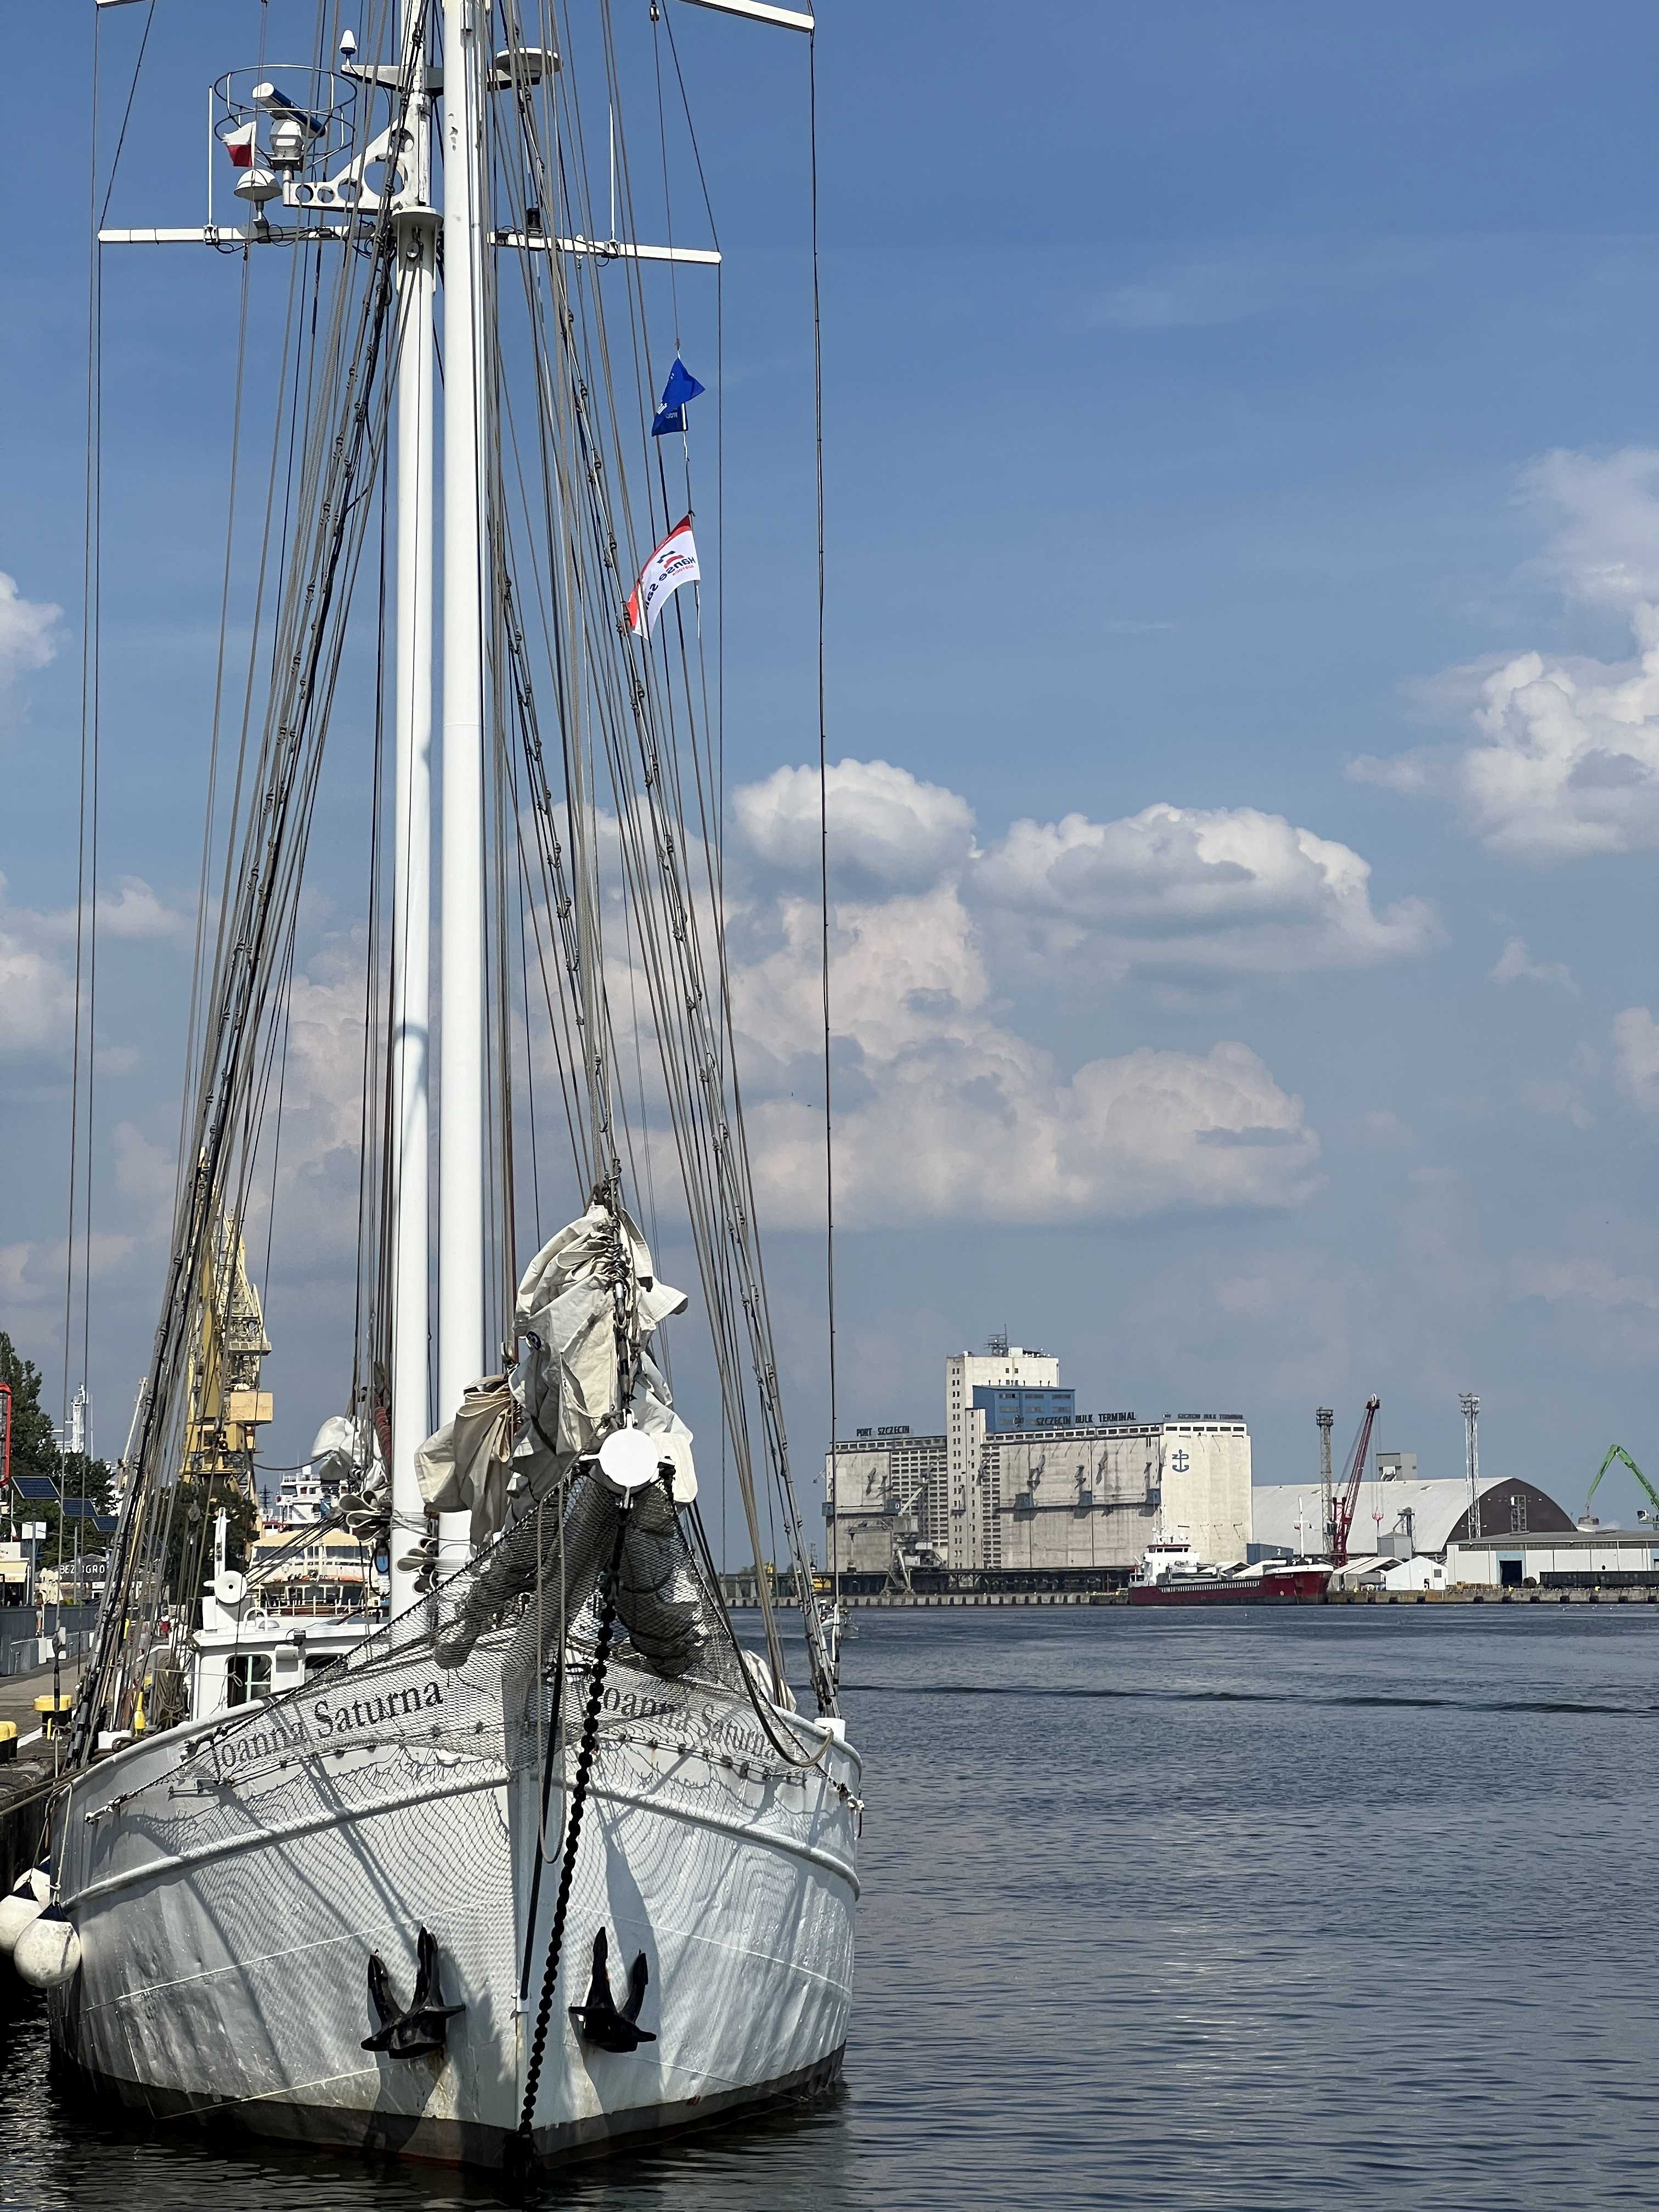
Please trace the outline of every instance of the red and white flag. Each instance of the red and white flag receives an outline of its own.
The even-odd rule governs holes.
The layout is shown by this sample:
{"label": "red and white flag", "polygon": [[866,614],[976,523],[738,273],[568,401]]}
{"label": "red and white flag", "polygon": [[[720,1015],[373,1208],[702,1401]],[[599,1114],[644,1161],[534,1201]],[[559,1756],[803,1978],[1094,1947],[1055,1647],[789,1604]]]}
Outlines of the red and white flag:
{"label": "red and white flag", "polygon": [[246,125],[226,134],[223,142],[233,166],[240,168],[250,168],[254,165],[257,122],[250,120]]}
{"label": "red and white flag", "polygon": [[688,514],[657,546],[643,567],[626,609],[629,626],[635,635],[649,635],[663,605],[682,585],[699,580],[701,573],[691,527],[692,517]]}

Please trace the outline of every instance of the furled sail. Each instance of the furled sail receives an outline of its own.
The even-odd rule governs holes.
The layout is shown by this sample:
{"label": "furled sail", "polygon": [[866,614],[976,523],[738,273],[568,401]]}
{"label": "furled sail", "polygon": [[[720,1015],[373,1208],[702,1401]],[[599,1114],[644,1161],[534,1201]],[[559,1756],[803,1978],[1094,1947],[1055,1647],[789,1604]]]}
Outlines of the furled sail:
{"label": "furled sail", "polygon": [[627,1426],[652,1439],[661,1480],[633,1500],[600,1480],[578,1486],[561,1515],[531,1511],[496,1548],[440,1638],[445,1663],[460,1664],[482,1633],[500,1622],[515,1599],[555,1578],[568,1619],[614,1561],[617,1613],[647,1664],[668,1677],[688,1671],[708,1640],[676,1511],[697,1494],[690,1430],[674,1410],[666,1381],[643,1350],[643,1340],[688,1303],[685,1295],[657,1278],[649,1246],[626,1212],[603,1195],[547,1243],[526,1271],[519,1287],[514,1322],[524,1351],[512,1374],[481,1378],[467,1389],[460,1409],[416,1455],[422,1496],[430,1513],[468,1511],[474,1547],[488,1545],[507,1527],[516,1500],[532,1510],[551,1499],[578,1468],[589,1469],[605,1437]]}
{"label": "furled sail", "polygon": [[[686,1295],[657,1279],[649,1248],[626,1212],[601,1198],[546,1243],[526,1271],[518,1289],[514,1327],[526,1350],[512,1374],[483,1377],[469,1386],[458,1413],[418,1449],[416,1466],[428,1512],[469,1512],[473,1546],[487,1543],[506,1525],[509,1486],[515,1476],[538,1499],[625,1419],[664,1443],[664,1456],[674,1463],[674,1503],[687,1504],[696,1494],[690,1431],[676,1413],[661,1372],[642,1351],[642,1339],[687,1305]],[[624,1346],[634,1371],[624,1407]]]}

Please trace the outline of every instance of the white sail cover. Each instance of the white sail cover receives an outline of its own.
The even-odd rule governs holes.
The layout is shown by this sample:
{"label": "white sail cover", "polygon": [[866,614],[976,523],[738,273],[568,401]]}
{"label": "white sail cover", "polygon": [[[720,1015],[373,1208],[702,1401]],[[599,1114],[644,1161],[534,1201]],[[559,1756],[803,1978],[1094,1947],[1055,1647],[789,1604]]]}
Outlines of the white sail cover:
{"label": "white sail cover", "polygon": [[382,1471],[380,1449],[367,1411],[356,1415],[335,1415],[325,1419],[316,1433],[308,1455],[313,1472],[322,1480],[358,1485]]}
{"label": "white sail cover", "polygon": [[[484,1543],[504,1526],[511,1478],[520,1474],[533,1496],[541,1496],[625,1417],[662,1441],[664,1457],[675,1464],[674,1501],[687,1504],[696,1493],[689,1430],[674,1412],[666,1383],[653,1363],[642,1355],[630,1402],[623,1407],[617,1325],[629,1312],[641,1340],[687,1304],[686,1295],[657,1279],[650,1249],[629,1215],[596,1200],[583,1215],[558,1231],[534,1257],[519,1285],[513,1328],[524,1350],[513,1375],[483,1377],[467,1389],[461,1408],[416,1453],[421,1492],[430,1512],[469,1511],[474,1545]],[[616,1281],[618,1242],[632,1281],[625,1289]]]}

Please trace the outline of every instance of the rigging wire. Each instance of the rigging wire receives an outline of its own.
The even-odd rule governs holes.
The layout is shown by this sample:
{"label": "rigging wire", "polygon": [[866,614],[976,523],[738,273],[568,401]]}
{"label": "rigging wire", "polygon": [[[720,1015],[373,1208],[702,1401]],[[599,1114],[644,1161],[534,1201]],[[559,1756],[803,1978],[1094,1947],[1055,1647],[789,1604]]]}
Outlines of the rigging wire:
{"label": "rigging wire", "polygon": [[[713,720],[704,690],[704,739],[709,749],[713,819],[723,828],[726,817],[725,721],[725,583],[726,497],[724,259],[714,270],[715,299],[714,470],[715,677]],[[712,246],[720,251],[719,231],[674,31],[672,12],[658,8],[667,41]],[[721,1560],[728,1559],[727,1410],[724,1395],[720,1395],[720,1480]],[[714,840],[714,899],[717,912],[725,912],[724,836]],[[725,1082],[727,1026],[723,1020],[718,1031],[721,1081]],[[722,960],[721,992],[729,988]]]}
{"label": "rigging wire", "polygon": [[372,1402],[383,1340],[381,1210],[380,1200],[386,1187],[384,1142],[378,1151],[371,1138],[378,1124],[383,1133],[389,1126],[390,1085],[377,1103],[382,1063],[375,1048],[380,1030],[378,988],[383,902],[382,823],[386,744],[388,474],[382,469],[376,486],[379,510],[371,783],[369,799],[369,878],[365,945],[361,1059],[362,1096],[359,1133],[356,1246],[351,1406],[355,1414],[364,1395]]}
{"label": "rigging wire", "polygon": [[[100,777],[102,337],[100,229],[115,185],[154,20],[155,0],[149,0],[100,205],[98,194],[101,40],[101,15],[95,15],[90,62],[88,164],[87,438],[84,483],[82,670],[73,1035],[65,1264],[63,1398],[60,1453],[67,1443],[75,1286],[77,1182],[82,1185],[81,1366],[83,1388],[89,1376],[93,1227],[98,874]],[[84,1516],[89,1440],[83,1430],[78,1476],[77,1552]],[[82,1128],[81,1112],[83,1034],[86,1112]],[[62,1565],[63,1521],[59,1518],[58,1553]]]}
{"label": "rigging wire", "polygon": [[[766,1509],[781,1508],[802,1577],[805,1625],[816,1684],[824,1709],[832,1711],[834,1696],[789,1466],[769,1311],[764,1254],[756,1237],[753,1177],[744,1139],[741,1085],[734,1058],[723,902],[715,899],[705,919],[721,988],[713,991],[696,904],[688,901],[681,869],[690,848],[672,733],[677,717],[665,683],[669,632],[665,629],[659,654],[641,647],[623,722],[610,721],[612,781],[631,890],[641,907],[653,896],[663,902],[657,1010],[667,1066],[679,1069],[670,1095],[722,1376],[723,1393],[733,1415],[739,1484],[757,1560],[762,1551],[750,1475],[746,1401],[735,1374],[738,1331],[748,1338],[747,1358],[771,1480]],[[672,627],[681,649],[681,689],[695,729],[684,620]],[[619,135],[619,162],[624,199],[633,204],[626,132]],[[763,1612],[775,1669],[781,1664],[769,1597],[763,1583]],[[641,773],[637,785],[623,755],[621,728],[629,726]],[[633,268],[630,299],[638,300],[638,266]],[[619,468],[618,486],[625,503],[628,477]],[[599,365],[610,386],[608,349]],[[605,325],[599,321],[595,341],[605,349]]]}
{"label": "rigging wire", "polygon": [[[297,482],[300,557],[288,580],[273,634],[274,682],[237,896],[222,902],[210,992],[204,1001],[204,1063],[155,1362],[155,1384],[146,1409],[138,1464],[147,1475],[185,1418],[193,1296],[227,1186],[246,1182],[269,1062],[271,1018],[282,1004],[271,985],[286,963],[299,872],[313,816],[321,744],[337,683],[345,622],[372,508],[358,494],[379,468],[389,415],[385,338],[390,317],[392,247],[389,221],[379,223],[366,283],[356,282],[357,257],[342,256],[332,309],[325,322],[314,313],[306,345],[323,374],[303,422],[304,457]],[[142,1557],[165,1557],[178,1486],[159,1472],[147,1495],[137,1544],[128,1543],[118,1565],[125,1578]],[[85,1709],[94,1711],[119,1652],[103,1638],[89,1676]],[[154,1613],[160,1594],[137,1610]]]}
{"label": "rigging wire", "polygon": [[[737,1068],[720,850],[724,795],[723,659],[711,721],[705,641],[683,606],[640,651],[618,634],[619,546],[637,546],[636,501],[650,520],[655,488],[639,453],[653,381],[643,275],[637,261],[520,253],[538,404],[534,453],[520,456],[497,354],[487,365],[484,396],[496,408],[485,540],[501,602],[491,659],[496,737],[492,961],[506,962],[507,871],[517,856],[520,957],[532,924],[556,1054],[548,953],[562,947],[581,1068],[593,1176],[621,1192],[623,1153],[637,1187],[636,1134],[652,1199],[651,1122],[639,1050],[644,1019],[632,1019],[637,1106],[620,1078],[610,979],[644,974],[720,1379],[724,1443],[729,1432],[758,1566],[763,1554],[754,1480],[757,1457],[771,1470],[765,1512],[781,1508],[803,1574],[806,1559],[793,1492]],[[153,1413],[141,1456],[182,1419],[183,1306],[223,1192],[246,1198],[276,1061],[276,1130],[299,886],[352,590],[363,557],[368,497],[385,451],[385,235],[362,283],[342,254],[331,298],[321,246],[295,249],[297,302],[278,558],[289,574],[251,654],[216,942],[201,990],[202,1085],[184,1166],[174,1279],[157,1352],[172,1363],[164,1403]],[[598,234],[593,221],[557,220],[592,200],[570,59],[563,72],[507,86],[491,146],[526,229],[532,190],[551,228]],[[526,596],[541,616],[566,770],[562,822],[575,896],[564,882],[558,811],[546,786],[520,607]],[[498,987],[490,1048],[501,1118],[499,1258],[512,1238],[510,999]],[[628,139],[617,126],[618,228],[637,237]],[[600,892],[601,862],[625,891],[629,930],[619,931]],[[256,741],[250,726],[255,666],[270,672],[271,703]],[[503,459],[513,453],[526,542],[516,545]],[[539,463],[546,539],[532,529],[528,459]],[[607,88],[619,110],[608,7],[600,20]],[[529,781],[529,821],[516,806],[520,757]],[[532,849],[543,875],[541,906],[528,896]],[[537,131],[537,110],[564,112],[564,128]],[[694,882],[700,848],[710,888],[707,902]],[[816,1604],[809,1578],[802,1594],[811,1640]],[[608,775],[614,818],[599,803],[599,775]],[[510,53],[519,10],[503,0]],[[692,792],[684,788],[683,744],[690,744]],[[767,1638],[782,1670],[769,1601]],[[620,283],[622,322],[605,309]],[[514,592],[512,573],[523,562],[527,591]],[[820,757],[824,751],[820,634]]]}

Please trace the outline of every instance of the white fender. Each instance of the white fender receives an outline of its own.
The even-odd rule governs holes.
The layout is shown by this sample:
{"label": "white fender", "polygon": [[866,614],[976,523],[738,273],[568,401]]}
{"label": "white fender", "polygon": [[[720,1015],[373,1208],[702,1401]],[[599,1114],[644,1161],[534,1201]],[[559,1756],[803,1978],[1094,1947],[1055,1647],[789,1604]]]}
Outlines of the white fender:
{"label": "white fender", "polygon": [[0,1955],[11,1956],[19,1936],[35,1919],[51,1899],[51,1877],[45,1869],[38,1867],[26,1870],[9,1893],[0,1899]]}
{"label": "white fender", "polygon": [[80,1968],[82,1948],[78,1934],[58,1906],[49,1905],[42,1909],[18,1938],[13,1950],[13,1964],[21,1979],[35,1988],[46,1990],[70,1981]]}

